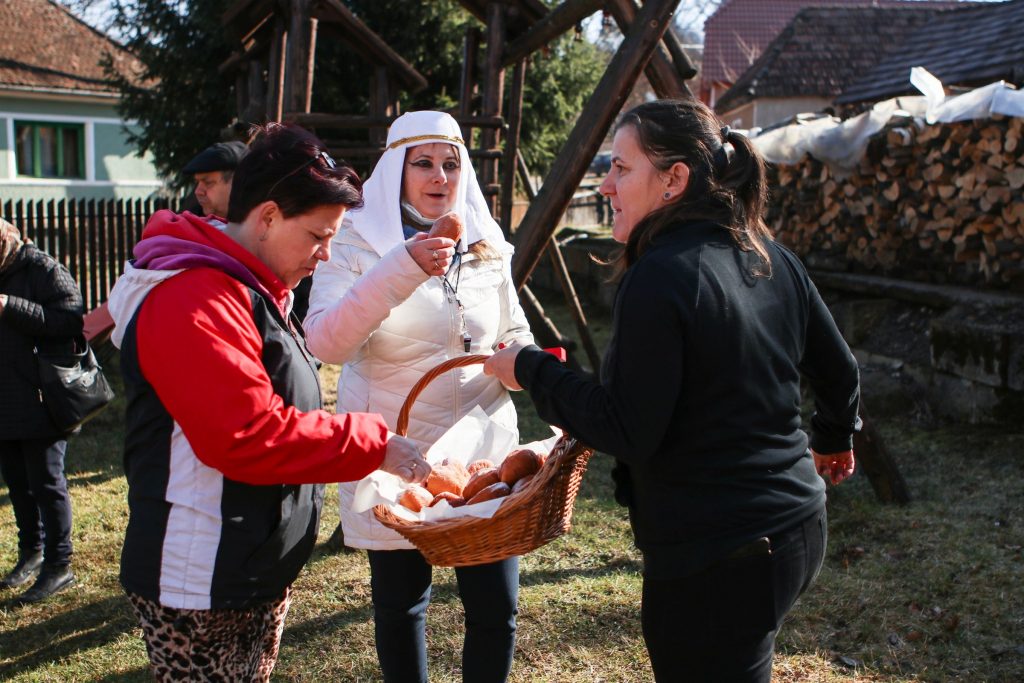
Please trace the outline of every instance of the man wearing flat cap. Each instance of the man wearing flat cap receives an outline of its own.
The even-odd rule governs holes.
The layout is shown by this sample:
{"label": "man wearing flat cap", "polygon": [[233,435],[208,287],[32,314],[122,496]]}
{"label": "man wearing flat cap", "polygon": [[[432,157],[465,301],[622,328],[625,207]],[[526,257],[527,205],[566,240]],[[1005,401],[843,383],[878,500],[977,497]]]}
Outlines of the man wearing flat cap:
{"label": "man wearing flat cap", "polygon": [[248,150],[246,145],[238,141],[216,143],[195,156],[183,169],[183,173],[193,174],[196,184],[194,194],[203,211],[204,215],[224,218],[227,214],[233,174],[235,169]]}

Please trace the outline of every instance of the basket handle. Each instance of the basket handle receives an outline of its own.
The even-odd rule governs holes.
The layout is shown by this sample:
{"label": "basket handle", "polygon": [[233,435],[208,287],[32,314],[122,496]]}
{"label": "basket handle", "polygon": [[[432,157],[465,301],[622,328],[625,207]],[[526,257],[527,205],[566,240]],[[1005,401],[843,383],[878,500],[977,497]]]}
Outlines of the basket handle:
{"label": "basket handle", "polygon": [[457,357],[443,362],[426,372],[412,388],[400,410],[397,420],[396,433],[401,436],[406,436],[408,431],[409,415],[412,406],[424,388],[432,381],[444,373],[452,369],[483,363],[490,356],[477,354]]}

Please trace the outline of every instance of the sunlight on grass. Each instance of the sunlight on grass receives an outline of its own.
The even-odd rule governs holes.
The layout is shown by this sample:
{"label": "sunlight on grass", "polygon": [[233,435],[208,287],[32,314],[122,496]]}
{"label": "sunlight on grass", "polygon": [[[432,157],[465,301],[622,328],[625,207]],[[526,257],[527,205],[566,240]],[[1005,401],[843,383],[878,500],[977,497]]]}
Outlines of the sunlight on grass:
{"label": "sunlight on grass", "polygon": [[[780,632],[774,679],[777,683],[869,683],[954,682],[1017,683],[1024,679],[1024,590],[1022,586],[1024,519],[1019,491],[1024,490],[1024,433],[1019,425],[1002,429],[919,422],[905,415],[889,415],[878,423],[910,486],[914,501],[905,507],[879,505],[863,474],[829,493],[830,542],[825,566],[815,585],[804,595]],[[42,605],[16,609],[0,602],[0,680],[20,683],[81,681],[148,682],[144,644],[116,577],[127,514],[121,461],[123,396],[116,371],[109,373],[121,398],[70,442],[67,466],[73,500],[76,586]],[[643,683],[651,679],[639,626],[640,556],[632,544],[626,512],[612,501],[609,457],[597,453],[591,460],[575,507],[572,532],[522,559],[519,629],[512,683]],[[320,543],[298,581],[274,681],[378,681],[366,555],[344,552],[325,543],[338,522],[337,486],[328,486]],[[452,683],[461,680],[462,610],[451,569],[436,569],[434,596],[428,618],[431,682]],[[13,517],[5,487],[0,490],[0,571],[11,567],[17,554]],[[521,393],[515,396],[524,440],[548,434]],[[339,368],[325,365],[322,372],[325,396],[332,404]],[[561,329],[573,330],[568,318],[557,306],[545,306]],[[607,322],[593,314],[595,329],[607,330]]]}

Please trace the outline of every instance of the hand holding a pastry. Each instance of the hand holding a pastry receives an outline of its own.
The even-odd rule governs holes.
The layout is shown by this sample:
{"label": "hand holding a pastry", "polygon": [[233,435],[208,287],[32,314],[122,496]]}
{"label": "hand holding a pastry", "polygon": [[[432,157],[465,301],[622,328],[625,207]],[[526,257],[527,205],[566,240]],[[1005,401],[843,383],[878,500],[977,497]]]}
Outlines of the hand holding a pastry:
{"label": "hand holding a pastry", "polygon": [[427,275],[432,276],[444,275],[450,266],[454,257],[456,245],[463,233],[463,224],[457,214],[450,212],[438,218],[428,233],[418,233],[405,243],[410,255]]}

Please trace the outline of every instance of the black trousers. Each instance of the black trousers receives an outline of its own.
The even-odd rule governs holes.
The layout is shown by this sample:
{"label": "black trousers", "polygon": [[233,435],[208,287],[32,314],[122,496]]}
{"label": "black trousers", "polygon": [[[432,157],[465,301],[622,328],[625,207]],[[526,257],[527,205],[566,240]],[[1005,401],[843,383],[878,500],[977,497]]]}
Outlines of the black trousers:
{"label": "black trousers", "polygon": [[0,471],[8,487],[18,531],[18,544],[20,553],[30,554],[43,549],[45,563],[63,564],[70,562],[72,551],[71,533],[72,523],[71,503],[64,472],[64,464],[67,442],[61,438],[10,440],[0,441]]}
{"label": "black trousers", "polygon": [[[433,569],[418,550],[369,551],[368,554],[371,571],[371,589],[374,608],[376,647],[384,681],[388,683],[427,683],[426,612],[430,601]],[[455,568],[459,594],[465,610],[465,633],[462,661],[462,680],[467,683],[500,683],[506,680],[511,668],[515,646],[519,567],[519,557],[488,564]]]}
{"label": "black trousers", "polygon": [[643,580],[641,613],[642,629],[656,680],[660,683],[770,683],[773,652],[778,629],[795,602],[817,576],[823,561],[827,537],[827,521],[825,511],[770,538],[771,553],[760,553],[755,546],[745,556],[727,558],[692,576],[667,580]]}

